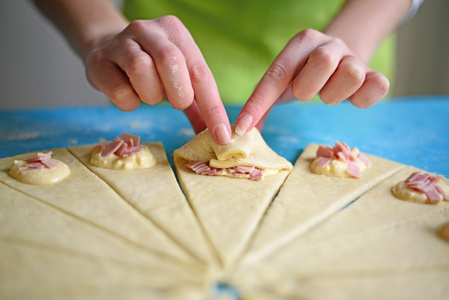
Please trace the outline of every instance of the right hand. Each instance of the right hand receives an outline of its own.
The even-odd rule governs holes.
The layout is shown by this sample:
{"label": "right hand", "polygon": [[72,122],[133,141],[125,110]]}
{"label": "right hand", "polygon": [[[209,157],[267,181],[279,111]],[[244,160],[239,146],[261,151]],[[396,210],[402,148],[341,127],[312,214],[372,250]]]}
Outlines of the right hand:
{"label": "right hand", "polygon": [[105,93],[121,111],[131,111],[139,108],[140,100],[153,106],[165,98],[170,102],[173,108],[184,111],[196,133],[208,127],[215,141],[220,144],[225,144],[229,142],[231,135],[231,128],[213,76],[192,36],[179,19],[173,16],[167,16],[152,20],[140,20],[131,22],[122,32],[93,42],[85,59],[87,78],[92,85]]}

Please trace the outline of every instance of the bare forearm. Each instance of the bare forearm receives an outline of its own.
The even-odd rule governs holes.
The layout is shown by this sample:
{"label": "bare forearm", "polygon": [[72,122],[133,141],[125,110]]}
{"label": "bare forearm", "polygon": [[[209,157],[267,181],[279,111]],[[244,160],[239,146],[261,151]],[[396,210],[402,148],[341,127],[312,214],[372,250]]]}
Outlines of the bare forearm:
{"label": "bare forearm", "polygon": [[410,8],[411,0],[348,0],[344,7],[338,15],[324,31],[325,34],[342,39],[346,44],[360,59],[366,63],[369,61],[373,53],[382,40],[398,26],[405,16]]}
{"label": "bare forearm", "polygon": [[64,35],[71,45],[84,61],[87,53],[95,41],[112,34],[116,34],[122,31],[128,25],[128,21],[124,18],[120,11],[108,0],[81,0],[77,1],[69,0],[33,0],[36,5],[59,29]]}

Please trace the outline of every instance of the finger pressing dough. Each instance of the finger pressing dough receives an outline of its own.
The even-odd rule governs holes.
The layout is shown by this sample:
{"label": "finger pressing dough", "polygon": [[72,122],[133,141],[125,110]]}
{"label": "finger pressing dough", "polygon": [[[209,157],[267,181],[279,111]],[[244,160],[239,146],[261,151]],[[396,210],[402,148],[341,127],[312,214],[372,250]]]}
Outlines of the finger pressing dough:
{"label": "finger pressing dough", "polygon": [[[243,250],[248,240],[255,230],[264,212],[284,181],[290,170],[291,164],[283,158],[274,153],[264,142],[256,129],[242,138],[234,134],[229,146],[220,146],[215,144],[208,130],[201,133],[174,153],[174,158],[181,185],[190,203],[225,267],[229,266]],[[227,167],[241,165],[249,165],[264,168],[272,168],[280,171],[275,175],[266,177],[260,181],[256,181],[218,176],[207,176],[199,175],[186,168],[185,164],[192,161],[199,161],[208,162],[215,167]]]}
{"label": "finger pressing dough", "polygon": [[0,181],[19,191],[57,208],[90,224],[102,228],[140,246],[144,247],[162,255],[167,255],[188,263],[193,263],[190,256],[170,239],[163,232],[120,197],[113,189],[91,172],[87,168],[65,149],[53,149],[53,157],[67,164],[71,170],[71,175],[62,182],[49,186],[41,186],[22,183],[9,176],[8,171],[15,159],[21,159],[31,155],[27,154],[1,159],[0,163]]}
{"label": "finger pressing dough", "polygon": [[92,146],[88,146],[69,147],[69,151],[73,153],[76,157],[92,171],[100,177],[129,203],[163,230],[175,241],[197,259],[205,263],[212,263],[214,256],[196,219],[194,214],[180,188],[169,164],[162,144],[158,143],[144,143],[152,153],[157,163],[151,168],[135,170],[119,170],[109,169],[93,166],[89,162],[92,151]]}
{"label": "finger pressing dough", "polygon": [[264,217],[244,259],[248,263],[253,262],[286,244],[300,234],[305,232],[343,207],[384,179],[405,166],[367,154],[372,163],[371,167],[365,170],[362,179],[329,177],[312,173],[308,167],[315,158],[318,145],[314,144],[309,144],[299,157],[290,175]]}

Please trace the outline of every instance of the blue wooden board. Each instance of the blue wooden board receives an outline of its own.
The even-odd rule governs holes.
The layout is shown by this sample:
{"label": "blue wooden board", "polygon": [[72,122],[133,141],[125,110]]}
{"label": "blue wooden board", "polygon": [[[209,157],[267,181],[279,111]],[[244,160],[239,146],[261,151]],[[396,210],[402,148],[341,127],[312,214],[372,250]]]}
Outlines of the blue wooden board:
{"label": "blue wooden board", "polygon": [[[329,106],[319,103],[295,103],[279,105],[273,110],[266,122],[262,134],[270,147],[293,163],[308,143],[334,144],[335,140],[347,142],[350,147],[358,147],[361,151],[449,177],[449,96],[433,97],[422,97],[395,99],[378,104],[369,109],[358,109],[347,103],[334,106]],[[0,158],[28,152],[68,146],[97,143],[100,138],[111,140],[123,132],[140,135],[143,141],[162,141],[172,163],[172,152],[193,138],[193,132],[184,114],[165,105],[161,106],[143,106],[132,112],[122,112],[114,107],[93,107],[49,108],[26,110],[0,110]],[[231,121],[234,123],[241,107],[226,107]]]}

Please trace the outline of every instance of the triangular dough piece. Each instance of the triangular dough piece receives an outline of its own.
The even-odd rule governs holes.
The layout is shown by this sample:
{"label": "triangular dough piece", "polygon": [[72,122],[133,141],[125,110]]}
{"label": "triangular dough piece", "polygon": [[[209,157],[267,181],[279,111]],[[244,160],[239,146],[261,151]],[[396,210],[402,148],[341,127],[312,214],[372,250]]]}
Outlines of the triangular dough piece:
{"label": "triangular dough piece", "polygon": [[408,167],[385,180],[362,196],[357,201],[277,252],[272,254],[257,265],[243,267],[237,274],[243,274],[249,284],[270,285],[282,281],[293,281],[313,276],[374,276],[378,274],[412,273],[424,270],[449,270],[449,243],[438,236],[437,228],[449,220],[449,202],[442,202],[437,205],[422,204],[399,200],[392,195],[391,190],[395,184],[406,179],[416,168]]}
{"label": "triangular dough piece", "polygon": [[449,278],[449,269],[437,269],[419,270],[408,272],[395,272],[367,274],[353,274],[349,273],[327,276],[322,274],[318,276],[294,277],[279,278],[268,283],[258,283],[254,286],[245,285],[242,281],[245,282],[245,278],[240,278],[241,296],[241,300],[275,300],[284,299],[335,300],[358,299],[374,300],[383,299],[395,299],[420,300],[424,299],[441,300],[446,300],[449,296],[449,292],[447,278]]}
{"label": "triangular dough piece", "polygon": [[[179,284],[200,284],[195,277],[188,270],[168,265],[164,268],[150,268],[146,265],[130,264],[72,253],[64,251],[50,251],[18,242],[4,240],[0,240],[0,293],[1,299],[21,299],[16,297],[28,292],[33,295],[46,290],[82,289],[86,287],[100,287],[107,288],[115,286],[145,286],[149,289],[167,289],[172,288]],[[36,299],[32,297],[23,299]]]}
{"label": "triangular dough piece", "polygon": [[296,163],[293,170],[273,203],[269,208],[260,225],[245,257],[246,262],[254,262],[292,240],[300,234],[305,232],[337,211],[352,201],[384,179],[406,166],[374,156],[367,155],[373,165],[362,173],[362,179],[329,177],[312,173],[308,167],[316,156],[317,144],[309,144],[301,154]]}
{"label": "triangular dough piece", "polygon": [[[55,208],[0,183],[0,220],[0,236],[3,240],[16,241],[25,244],[31,244],[41,247],[46,250],[58,252],[65,251],[74,254],[82,254],[90,256],[95,256],[101,259],[109,259],[139,265],[144,265],[151,269],[174,274],[170,279],[170,283],[179,280],[175,271],[183,265],[173,266],[174,261],[146,250],[107,232],[62,212]],[[191,269],[192,276],[199,272],[195,269]],[[179,273],[183,275],[183,270]]]}
{"label": "triangular dough piece", "polygon": [[112,189],[88,169],[65,149],[53,149],[52,157],[66,163],[71,169],[71,175],[60,183],[47,186],[24,184],[9,176],[8,172],[15,159],[22,159],[35,153],[24,154],[6,158],[0,160],[0,181],[13,188],[85,221],[93,225],[100,227],[125,239],[162,255],[166,255],[188,263],[194,263],[193,258],[171,240],[158,228],[125,201]]}
{"label": "triangular dough piece", "polygon": [[158,288],[151,288],[147,285],[125,285],[121,284],[107,285],[96,285],[70,286],[43,288],[20,289],[0,291],[0,299],[5,300],[63,300],[123,300],[121,299],[131,300],[210,300],[207,290],[204,286],[192,284],[188,284],[178,285],[174,287],[160,289]]}
{"label": "triangular dough piece", "polygon": [[[263,214],[284,181],[290,170],[291,164],[271,150],[264,142],[259,132],[255,130],[241,138],[234,134],[232,141],[229,146],[218,146],[213,142],[210,132],[205,130],[181,148],[175,151],[175,164],[181,185],[187,197],[199,220],[220,257],[222,264],[226,267],[233,263],[236,258],[242,251],[255,230]],[[189,161],[198,161],[209,162],[217,167],[228,167],[242,164],[262,167],[269,167],[280,170],[276,175],[266,177],[261,181],[253,181],[246,179],[231,178],[220,176],[209,176],[197,175],[184,166]],[[217,158],[227,159],[221,161]]]}
{"label": "triangular dough piece", "polygon": [[99,167],[93,166],[89,163],[92,150],[92,145],[73,147],[69,147],[69,151],[73,153],[76,157],[92,171],[105,181],[111,187],[124,199],[168,234],[173,239],[196,258],[205,263],[213,261],[212,253],[201,228],[196,219],[194,214],[180,188],[169,164],[163,147],[161,143],[142,143],[142,145],[146,145],[152,153],[158,164],[150,168],[128,171],[107,169]]}

